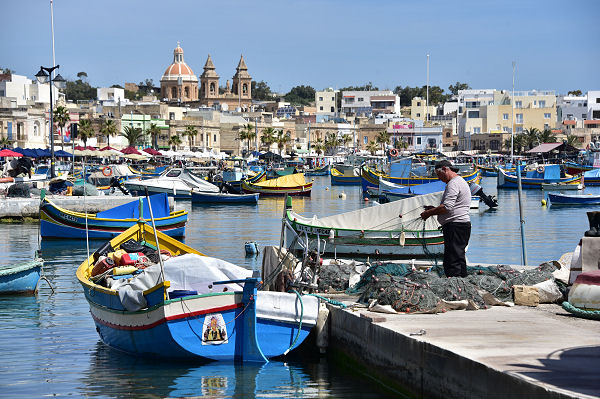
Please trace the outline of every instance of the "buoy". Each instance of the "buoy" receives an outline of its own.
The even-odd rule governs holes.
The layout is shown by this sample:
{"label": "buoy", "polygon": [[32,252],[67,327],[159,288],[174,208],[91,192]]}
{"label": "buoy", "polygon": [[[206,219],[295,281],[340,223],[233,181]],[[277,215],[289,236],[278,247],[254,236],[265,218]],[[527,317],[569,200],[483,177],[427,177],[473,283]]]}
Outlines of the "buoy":
{"label": "buoy", "polygon": [[328,191],[329,189],[329,187],[325,187],[325,190]]}
{"label": "buoy", "polygon": [[541,205],[544,206],[548,205],[547,204],[546,200],[544,199],[541,200]]}
{"label": "buoy", "polygon": [[342,192],[342,193],[339,194],[339,198],[343,200],[347,199],[346,198],[346,194]]}
{"label": "buoy", "polygon": [[245,250],[247,255],[253,255],[258,254],[258,244],[254,241],[250,241],[245,243]]}
{"label": "buoy", "polygon": [[364,199],[365,202],[368,202],[369,200],[368,196],[367,198],[366,196]]}

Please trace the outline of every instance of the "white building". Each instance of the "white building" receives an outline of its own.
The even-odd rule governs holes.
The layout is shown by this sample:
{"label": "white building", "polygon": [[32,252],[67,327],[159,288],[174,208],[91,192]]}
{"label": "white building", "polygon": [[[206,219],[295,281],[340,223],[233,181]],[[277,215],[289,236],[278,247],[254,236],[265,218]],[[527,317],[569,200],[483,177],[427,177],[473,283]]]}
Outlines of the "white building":
{"label": "white building", "polygon": [[371,100],[372,97],[383,96],[395,96],[392,91],[387,90],[385,91],[346,91],[342,92],[341,112],[358,116],[370,116],[373,111]]}
{"label": "white building", "polygon": [[400,141],[404,141],[408,146],[407,150],[413,152],[431,152],[442,151],[443,147],[443,140],[442,136],[443,130],[442,126],[437,126],[425,127],[423,121],[419,120],[403,120],[405,121],[390,124],[387,130],[390,135],[391,141],[394,147],[401,147],[395,144]]}
{"label": "white building", "polygon": [[[41,84],[36,81],[32,81],[25,76],[13,74],[0,74],[0,97],[5,97],[15,99],[17,106],[21,106],[39,104],[50,104],[50,93],[49,84]],[[62,96],[55,87],[52,87],[53,93],[53,99],[55,103],[58,99],[58,95]]]}
{"label": "white building", "polygon": [[566,120],[583,120],[588,118],[588,99],[587,95],[577,96],[557,96],[557,116],[558,122],[562,122]]}
{"label": "white building", "polygon": [[98,100],[102,103],[109,102],[117,104],[118,103],[127,101],[125,98],[125,93],[124,89],[110,87],[112,88],[97,88],[97,96]]}
{"label": "white building", "polygon": [[587,119],[594,120],[600,120],[600,90],[593,91],[587,91],[587,98],[588,112]]}

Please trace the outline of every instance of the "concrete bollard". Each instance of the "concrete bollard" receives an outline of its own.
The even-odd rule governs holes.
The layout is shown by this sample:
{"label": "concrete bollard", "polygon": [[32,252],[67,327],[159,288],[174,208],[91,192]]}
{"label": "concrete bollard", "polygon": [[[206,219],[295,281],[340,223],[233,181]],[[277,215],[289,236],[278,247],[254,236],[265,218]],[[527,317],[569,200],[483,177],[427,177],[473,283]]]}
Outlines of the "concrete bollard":
{"label": "concrete bollard", "polygon": [[329,320],[328,322],[329,314],[329,310],[325,304],[321,302],[319,311],[315,328],[316,334],[316,343],[319,349],[321,354],[325,353],[328,346],[329,340]]}

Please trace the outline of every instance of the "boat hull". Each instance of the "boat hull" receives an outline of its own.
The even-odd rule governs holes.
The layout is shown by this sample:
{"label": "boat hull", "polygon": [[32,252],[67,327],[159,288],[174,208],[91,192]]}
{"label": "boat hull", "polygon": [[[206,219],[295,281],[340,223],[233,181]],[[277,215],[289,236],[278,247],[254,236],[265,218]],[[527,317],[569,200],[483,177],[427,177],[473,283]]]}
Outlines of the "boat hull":
{"label": "boat hull", "polygon": [[312,182],[305,185],[292,187],[264,187],[260,186],[244,181],[243,180],[242,185],[243,192],[248,194],[257,193],[263,196],[284,196],[288,195],[293,196],[310,196],[312,188]]}
{"label": "boat hull", "polygon": [[361,185],[361,175],[352,175],[348,176],[339,171],[335,168],[331,168],[330,179],[331,185]]}
{"label": "boat hull", "polygon": [[40,278],[43,261],[40,259],[33,260],[35,261],[0,269],[0,295],[27,294],[34,293]]}
{"label": "boat hull", "polygon": [[574,195],[558,194],[548,193],[548,198],[550,201],[551,205],[600,205],[600,195]]}
{"label": "boat hull", "polygon": [[[394,177],[373,171],[371,168],[364,166],[361,169],[361,183],[363,188],[363,192],[367,192],[371,188],[375,188],[379,187],[379,180],[382,179],[391,183],[402,186],[411,186],[424,184],[439,181],[437,178],[421,177],[414,176],[406,178]],[[474,182],[477,183],[479,179],[479,170],[475,170],[475,171],[461,177],[468,183]]]}
{"label": "boat hull", "polygon": [[[578,175],[576,176],[571,176],[563,178],[551,180],[540,178],[533,178],[521,177],[521,185],[523,189],[541,189],[543,183],[555,183],[576,185],[581,184],[582,176]],[[515,175],[511,175],[499,167],[499,172],[497,184],[497,188],[518,188],[518,177]]]}
{"label": "boat hull", "polygon": [[259,195],[258,193],[246,194],[224,194],[202,193],[192,193],[192,202],[200,204],[248,204],[255,205],[258,203]]}

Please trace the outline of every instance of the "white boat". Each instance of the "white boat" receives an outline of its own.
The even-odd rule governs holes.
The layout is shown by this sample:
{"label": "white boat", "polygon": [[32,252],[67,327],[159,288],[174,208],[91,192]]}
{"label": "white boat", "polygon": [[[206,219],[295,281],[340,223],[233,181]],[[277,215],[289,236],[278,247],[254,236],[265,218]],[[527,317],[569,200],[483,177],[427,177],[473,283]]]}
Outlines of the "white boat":
{"label": "white boat", "polygon": [[208,193],[219,193],[219,187],[195,175],[186,168],[172,168],[162,173],[159,177],[145,180],[126,181],[122,184],[133,194],[136,193],[143,195],[147,189],[149,194],[166,193],[170,196],[180,199],[191,199],[191,192]]}

